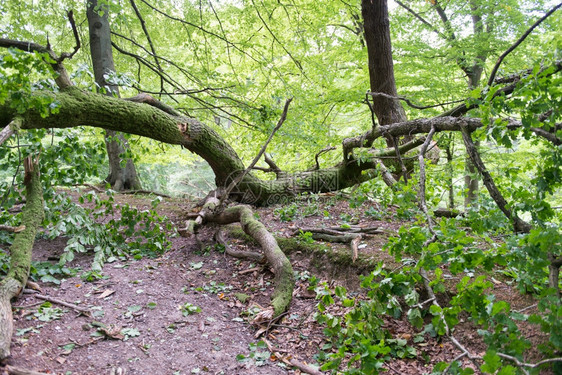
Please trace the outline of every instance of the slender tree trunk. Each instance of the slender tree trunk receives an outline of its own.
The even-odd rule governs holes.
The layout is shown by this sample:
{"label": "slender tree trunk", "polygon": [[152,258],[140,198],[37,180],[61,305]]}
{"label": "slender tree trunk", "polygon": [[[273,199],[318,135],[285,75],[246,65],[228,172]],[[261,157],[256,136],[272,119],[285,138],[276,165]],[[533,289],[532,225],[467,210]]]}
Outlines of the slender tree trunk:
{"label": "slender tree trunk", "polygon": [[[479,179],[477,173],[477,169],[469,157],[466,157],[465,180],[466,193],[464,202],[465,212],[471,204],[475,204],[477,201],[479,186]],[[481,48],[470,67],[463,68],[468,77],[468,86],[469,90],[473,90],[479,86],[484,67],[487,57],[487,48]],[[470,0],[471,15],[473,26],[473,31],[476,36],[484,34],[484,25],[480,8],[476,1]],[[474,145],[478,148],[480,145],[480,141],[476,141]]]}
{"label": "slender tree trunk", "polygon": [[[90,48],[95,80],[99,89],[107,95],[119,97],[119,91],[118,86],[109,84],[105,78],[106,75],[115,72],[114,61],[113,59],[107,6],[103,4],[98,4],[98,0],[87,0],[87,14],[90,38]],[[109,163],[109,174],[105,180],[111,185],[114,190],[127,190],[131,189],[136,190],[142,188],[133,161],[128,158],[123,164],[121,157],[128,148],[127,142],[123,134],[111,130],[107,130],[105,136],[105,140]]]}
{"label": "slender tree trunk", "polygon": [[447,174],[448,172],[447,179],[449,200],[448,201],[448,209],[452,211],[455,209],[454,189],[454,185],[453,180],[454,179],[453,160],[452,137],[451,136],[445,148],[447,160]]}

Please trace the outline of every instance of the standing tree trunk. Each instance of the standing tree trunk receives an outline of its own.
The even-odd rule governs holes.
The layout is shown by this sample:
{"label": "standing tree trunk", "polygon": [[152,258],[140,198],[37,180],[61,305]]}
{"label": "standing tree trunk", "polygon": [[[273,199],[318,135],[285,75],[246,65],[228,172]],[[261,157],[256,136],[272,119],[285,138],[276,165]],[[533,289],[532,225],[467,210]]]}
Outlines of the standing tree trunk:
{"label": "standing tree trunk", "polygon": [[[469,157],[466,158],[465,179],[465,186],[467,190],[466,192],[464,204],[466,211],[470,205],[477,203],[479,184],[479,178],[477,173],[477,169]],[[484,67],[487,57],[488,52],[487,48],[480,48],[470,67],[467,66],[461,67],[467,75],[468,81],[468,86],[469,90],[473,90],[479,86]],[[476,37],[477,36],[483,35],[485,31],[480,7],[475,0],[470,0],[471,16],[473,24],[473,31]],[[480,145],[480,141],[476,141],[474,146],[479,147]]]}
{"label": "standing tree trunk", "polygon": [[[118,86],[108,83],[105,78],[106,75],[115,72],[114,62],[113,58],[109,23],[108,18],[108,8],[106,4],[98,4],[98,0],[87,0],[87,15],[89,28],[90,42],[90,48],[95,80],[99,89],[107,95],[119,97],[119,91]],[[123,190],[139,190],[141,186],[134,163],[131,159],[127,159],[123,166],[121,158],[128,146],[127,142],[123,134],[108,129],[105,134],[105,140],[109,163],[109,174],[106,179],[113,189],[118,191]]]}
{"label": "standing tree trunk", "polygon": [[[399,100],[387,96],[398,97],[394,74],[390,28],[387,0],[362,0],[361,5],[364,27],[364,32],[368,57],[368,66],[371,92],[386,94],[384,95],[372,95],[373,102],[372,109],[381,125],[387,125],[407,121],[407,117]],[[390,161],[395,169],[393,176],[397,181],[402,176],[407,179],[413,167],[414,159],[409,159],[406,166],[398,150],[399,141],[392,136],[384,136],[388,147],[395,147],[399,163]],[[412,137],[407,136],[402,138],[402,143],[408,142]]]}
{"label": "standing tree trunk", "polygon": [[[391,40],[390,35],[390,26],[388,14],[387,0],[362,0],[362,14],[364,22],[364,30],[368,56],[368,65],[371,91],[375,93],[381,93],[396,97],[398,97],[394,75]],[[403,108],[398,100],[382,96],[373,96],[373,109],[380,124],[384,125],[407,121],[407,117]],[[393,145],[393,139],[387,140]]]}

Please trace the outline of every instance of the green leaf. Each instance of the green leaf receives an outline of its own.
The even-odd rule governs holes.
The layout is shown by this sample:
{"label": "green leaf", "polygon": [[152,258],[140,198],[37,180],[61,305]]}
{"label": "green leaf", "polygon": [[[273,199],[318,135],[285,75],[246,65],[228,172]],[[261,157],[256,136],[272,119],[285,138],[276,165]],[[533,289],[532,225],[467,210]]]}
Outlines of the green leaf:
{"label": "green leaf", "polygon": [[488,350],[484,356],[483,358],[484,362],[484,363],[481,367],[482,371],[492,374],[494,374],[501,366],[501,359],[496,353],[494,350]]}

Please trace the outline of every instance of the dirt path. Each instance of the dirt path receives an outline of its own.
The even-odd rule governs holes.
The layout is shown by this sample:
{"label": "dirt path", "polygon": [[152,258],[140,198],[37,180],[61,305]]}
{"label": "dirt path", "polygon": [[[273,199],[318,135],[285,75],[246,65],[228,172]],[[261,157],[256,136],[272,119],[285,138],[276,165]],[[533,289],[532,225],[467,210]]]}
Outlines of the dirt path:
{"label": "dirt path", "polygon": [[[240,265],[220,254],[198,255],[193,250],[198,248],[194,240],[179,238],[174,240],[174,249],[158,259],[108,263],[103,270],[108,279],[86,284],[78,276],[65,280],[60,286],[42,285],[42,294],[82,306],[91,307],[95,314],[93,318],[81,316],[71,309],[53,304],[54,309],[60,307],[65,311],[59,319],[43,323],[36,315],[37,303],[44,302],[27,293],[18,300],[16,312],[16,332],[10,364],[23,368],[59,374],[109,374],[112,368],[123,368],[130,374],[185,374],[198,373],[223,374],[284,374],[288,372],[267,359],[269,355],[262,355],[257,359],[237,360],[237,356],[265,353],[264,349],[251,350],[249,345],[256,342],[247,323],[238,317],[241,305],[232,295],[233,284],[242,285],[231,277]],[[66,242],[39,240],[34,249],[35,260],[45,260],[60,253]],[[131,336],[122,340],[107,338],[98,339],[95,335],[99,327],[98,321],[109,329],[116,327],[129,330]],[[180,308],[188,303],[202,310],[185,317]],[[91,257],[84,257],[71,266],[89,267]]]}
{"label": "dirt path", "polygon": [[[255,337],[256,328],[248,323],[260,308],[268,306],[273,276],[268,269],[247,261],[232,258],[217,250],[212,243],[213,230],[207,227],[200,235],[203,246],[191,238],[174,237],[172,249],[157,259],[122,259],[105,265],[103,272],[105,279],[87,283],[76,276],[65,280],[59,285],[41,282],[42,294],[91,309],[94,316],[86,317],[69,308],[54,303],[51,307],[40,307],[44,301],[26,293],[16,301],[14,310],[15,328],[9,365],[57,375],[110,375],[133,374],[165,375],[210,374],[299,374],[298,370],[289,369]],[[267,340],[281,353],[306,363],[316,363],[315,356],[326,343],[322,328],[314,319],[317,301],[307,288],[309,279],[313,274],[335,285],[358,286],[359,273],[366,272],[353,263],[342,269],[330,254],[337,250],[349,253],[348,245],[323,244],[324,257],[313,259],[296,250],[290,256],[296,274],[296,288],[290,310],[280,323],[271,327]],[[361,243],[359,256],[367,260],[384,261],[387,267],[395,267],[393,258],[381,250],[386,238],[403,223],[390,217],[373,218],[362,215],[367,209],[350,210],[347,201],[342,200],[319,206],[312,215],[296,217],[289,222],[280,221],[285,212],[275,212],[274,207],[257,211],[261,221],[278,236],[286,238],[300,226],[320,226],[341,225],[343,220],[352,220],[366,226],[378,225],[386,234],[368,237]],[[414,343],[413,338],[417,333],[404,318],[385,321],[385,326],[394,337],[405,339],[418,350],[419,358],[393,360],[384,365],[389,372],[402,374],[430,374],[435,363],[451,360],[460,353],[450,342],[426,337],[426,342]],[[66,238],[53,240],[37,239],[33,252],[35,261],[56,261],[66,245]],[[497,293],[512,303],[513,309],[533,305],[532,297],[519,295],[512,286],[500,282],[495,287]],[[474,327],[468,322],[456,326],[457,337],[463,340],[475,354],[484,350]],[[163,202],[158,209],[180,226],[178,202]],[[83,255],[75,259],[69,266],[89,270],[92,263],[92,255]],[[231,237],[230,244],[237,250],[259,251],[254,245]],[[146,198],[118,197],[140,208],[150,204]],[[531,326],[528,334],[538,343],[545,338]],[[334,305],[332,313],[342,315],[346,310]]]}

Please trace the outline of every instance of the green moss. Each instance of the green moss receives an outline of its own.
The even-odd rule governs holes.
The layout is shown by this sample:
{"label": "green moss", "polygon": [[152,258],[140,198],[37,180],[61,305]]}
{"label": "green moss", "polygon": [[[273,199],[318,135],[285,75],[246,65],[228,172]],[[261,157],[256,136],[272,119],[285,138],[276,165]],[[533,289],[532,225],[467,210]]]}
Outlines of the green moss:
{"label": "green moss", "polygon": [[42,188],[39,177],[39,172],[36,170],[31,173],[32,177],[27,186],[26,195],[27,202],[22,215],[22,224],[26,229],[17,234],[10,249],[11,257],[10,269],[3,283],[9,279],[13,279],[20,283],[22,287],[26,284],[30,269],[32,249],[37,231],[44,217],[43,198]]}

